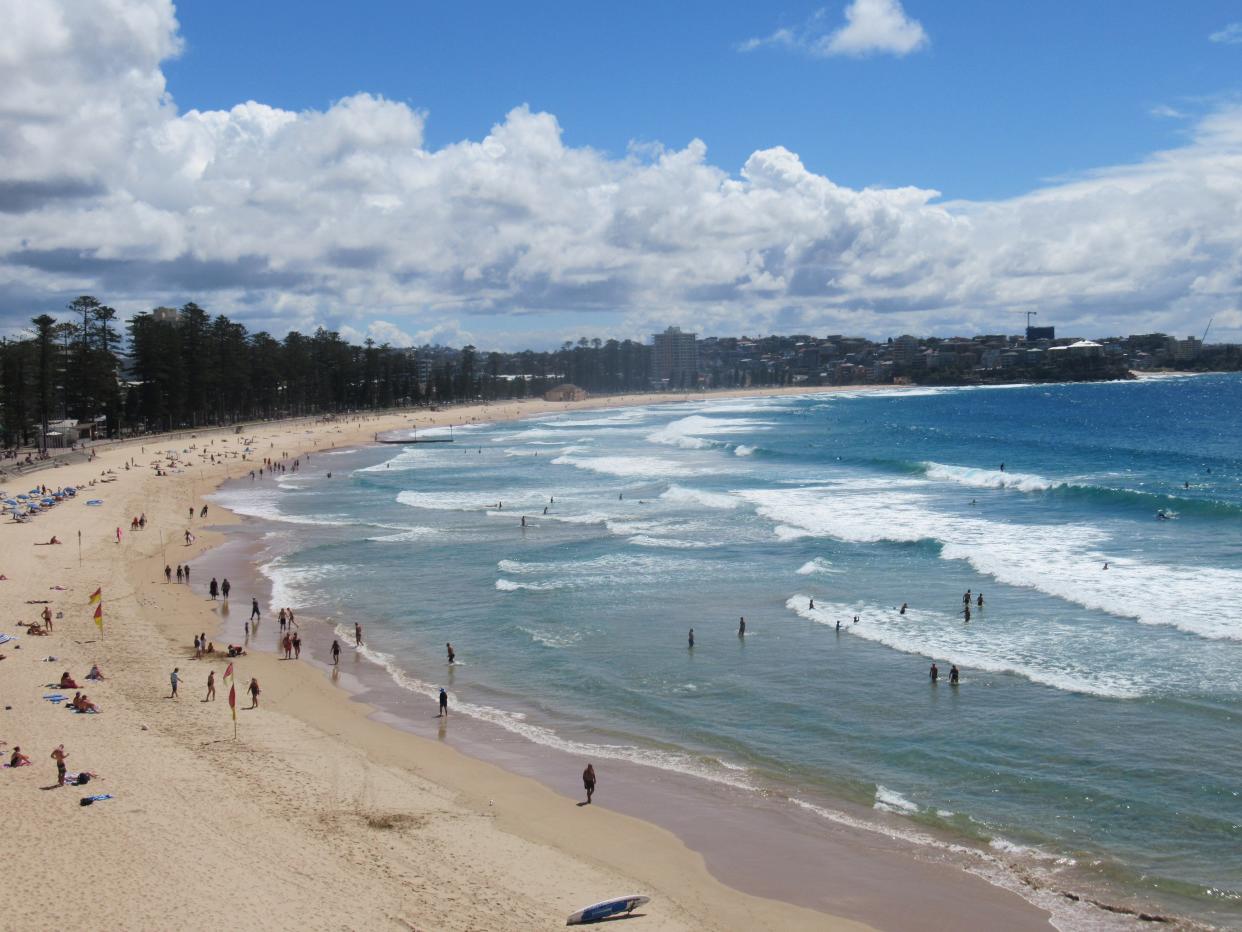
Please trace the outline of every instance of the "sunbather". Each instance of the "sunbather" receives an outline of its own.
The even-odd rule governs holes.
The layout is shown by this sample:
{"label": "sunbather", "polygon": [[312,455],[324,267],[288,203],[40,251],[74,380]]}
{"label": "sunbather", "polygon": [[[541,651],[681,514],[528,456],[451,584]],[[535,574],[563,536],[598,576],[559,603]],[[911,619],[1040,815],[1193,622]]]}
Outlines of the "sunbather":
{"label": "sunbather", "polygon": [[78,684],[73,679],[68,671],[63,672],[59,682],[59,688],[66,689],[73,689],[78,688]]}
{"label": "sunbather", "polygon": [[14,746],[9,764],[10,768],[29,765],[32,763],[28,756],[22,753],[20,747]]}
{"label": "sunbather", "polygon": [[97,664],[93,664],[86,678],[89,680],[96,680],[101,681],[105,679],[105,678]]}

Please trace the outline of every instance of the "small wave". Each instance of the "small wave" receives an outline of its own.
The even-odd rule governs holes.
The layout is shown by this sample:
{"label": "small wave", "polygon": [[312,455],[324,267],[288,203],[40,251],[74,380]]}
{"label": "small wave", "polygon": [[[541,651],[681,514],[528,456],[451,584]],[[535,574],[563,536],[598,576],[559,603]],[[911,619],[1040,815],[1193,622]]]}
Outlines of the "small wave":
{"label": "small wave", "polygon": [[498,578],[495,583],[495,588],[500,591],[511,592],[524,590],[533,591],[550,591],[564,588],[565,584],[559,581],[541,582],[516,582],[502,578]]}
{"label": "small wave", "polygon": [[926,476],[930,479],[938,481],[947,481],[974,488],[987,489],[1011,489],[1024,492],[1040,492],[1064,486],[1065,482],[1051,480],[1037,475],[988,469],[948,465],[928,461],[922,464]]}
{"label": "small wave", "polygon": [[368,537],[367,540],[372,542],[393,543],[425,539],[442,533],[434,528],[417,526],[399,529],[398,533]]}
{"label": "small wave", "polygon": [[661,500],[677,503],[688,503],[716,509],[735,509],[742,503],[740,499],[733,495],[707,491],[673,484],[659,496]]}
{"label": "small wave", "polygon": [[678,460],[649,456],[607,456],[585,457],[562,455],[552,460],[553,465],[568,465],[605,475],[628,478],[632,477],[656,479],[715,474],[723,471],[715,468],[688,465]]}
{"label": "small wave", "polygon": [[917,813],[919,810],[918,806],[897,792],[878,784],[875,788],[875,800],[872,808],[883,811],[907,814]]}
{"label": "small wave", "polygon": [[546,647],[557,649],[568,648],[581,639],[582,635],[580,632],[552,632],[545,630],[518,626],[517,630],[526,634],[534,641]]}
{"label": "small wave", "polygon": [[744,457],[753,455],[758,447],[742,444],[738,444],[734,450],[735,455],[739,457]]}
{"label": "small wave", "polygon": [[[713,757],[627,745],[609,745],[577,741],[563,736],[551,728],[528,722],[525,714],[463,701],[450,690],[450,698],[454,712],[491,724],[540,745],[558,750],[581,759],[602,758],[625,761],[659,770],[678,773],[745,790],[756,790],[757,786],[746,769],[726,763]],[[438,696],[439,686],[425,682],[410,674],[397,664],[393,655],[377,650],[368,643],[357,650],[360,655],[385,670],[399,687],[433,700]],[[342,641],[353,642],[353,629],[344,625],[336,625],[335,633]]]}
{"label": "small wave", "polygon": [[800,575],[829,574],[839,574],[841,571],[835,568],[831,562],[823,558],[815,558],[801,565],[796,572]]}
{"label": "small wave", "polygon": [[689,549],[701,549],[713,546],[708,543],[691,541],[672,538],[660,538],[641,534],[630,537],[627,542],[633,545],[654,548]]}

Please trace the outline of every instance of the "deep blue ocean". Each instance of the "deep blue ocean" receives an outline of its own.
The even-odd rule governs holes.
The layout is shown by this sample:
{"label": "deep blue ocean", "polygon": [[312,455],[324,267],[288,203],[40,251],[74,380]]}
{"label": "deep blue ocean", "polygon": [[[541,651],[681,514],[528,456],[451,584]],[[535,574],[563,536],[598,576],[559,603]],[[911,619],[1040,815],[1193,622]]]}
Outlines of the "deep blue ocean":
{"label": "deep blue ocean", "polygon": [[[273,603],[365,622],[371,656],[409,690],[431,692],[443,678],[446,641],[455,647],[454,708],[541,743],[600,760],[619,759],[785,796],[809,818],[833,819],[833,800],[902,816],[912,836],[959,842],[988,856],[1226,926],[1242,921],[1242,377],[1225,375],[1121,383],[885,391],[690,402],[576,413],[454,430],[452,443],[365,447],[314,456],[304,471],[225,490],[221,502],[267,521]],[[972,591],[970,620],[961,611],[965,591]]]}

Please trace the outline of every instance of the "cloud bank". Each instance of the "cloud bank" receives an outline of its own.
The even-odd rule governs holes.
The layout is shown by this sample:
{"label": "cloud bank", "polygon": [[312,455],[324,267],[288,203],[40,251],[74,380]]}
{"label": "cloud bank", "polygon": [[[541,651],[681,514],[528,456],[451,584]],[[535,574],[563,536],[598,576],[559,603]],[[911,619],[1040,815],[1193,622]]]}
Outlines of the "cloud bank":
{"label": "cloud bank", "polygon": [[710,333],[793,331],[866,333],[1012,331],[1031,308],[1046,322],[1087,334],[1154,329],[1196,333],[1215,314],[1214,333],[1242,327],[1242,109],[1223,109],[1199,121],[1180,147],[1001,202],[942,202],[937,191],[910,187],[850,189],[812,172],[784,147],[756,151],[735,173],[710,164],[704,142],[613,157],[590,148],[566,146],[556,116],[517,106],[480,138],[430,150],[424,142],[425,112],[369,94],[347,96],[323,111],[290,112],[250,100],[225,111],[179,111],[168,95],[160,65],[181,48],[174,12],[167,0],[101,0],[91,3],[0,1],[7,29],[0,41],[0,321],[10,326],[81,293],[96,293],[126,313],[190,299],[276,332],[323,322],[392,343],[465,334],[482,346],[551,343],[584,334],[634,336],[672,321]]}
{"label": "cloud bank", "polygon": [[826,17],[823,9],[815,14],[800,29],[780,28],[767,37],[749,39],[739,45],[739,51],[747,52],[766,47],[789,48],[820,57],[844,55],[858,57],[881,53],[903,56],[927,45],[929,40],[921,24],[907,16],[899,0],[854,0],[844,10],[845,24],[829,32],[824,31]]}

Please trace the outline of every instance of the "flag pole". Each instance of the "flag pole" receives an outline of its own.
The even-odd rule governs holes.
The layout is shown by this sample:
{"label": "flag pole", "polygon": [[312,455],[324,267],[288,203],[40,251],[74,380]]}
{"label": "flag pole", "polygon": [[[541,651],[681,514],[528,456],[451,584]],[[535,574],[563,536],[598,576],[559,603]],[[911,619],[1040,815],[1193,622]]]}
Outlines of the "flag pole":
{"label": "flag pole", "polygon": [[78,542],[79,560],[79,564],[81,568],[82,562],[82,533],[80,528],[77,533]]}

